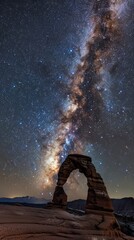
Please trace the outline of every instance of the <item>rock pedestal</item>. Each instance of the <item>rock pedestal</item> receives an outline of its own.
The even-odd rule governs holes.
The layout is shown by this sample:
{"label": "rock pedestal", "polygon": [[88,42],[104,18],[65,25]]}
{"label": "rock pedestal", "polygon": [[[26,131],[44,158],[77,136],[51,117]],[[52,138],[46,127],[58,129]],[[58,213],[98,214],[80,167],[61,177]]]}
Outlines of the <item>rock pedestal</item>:
{"label": "rock pedestal", "polygon": [[61,186],[56,186],[55,193],[54,191],[53,201],[54,205],[56,205],[58,207],[62,208],[66,208],[67,202],[67,196],[65,192],[64,191],[63,187]]}

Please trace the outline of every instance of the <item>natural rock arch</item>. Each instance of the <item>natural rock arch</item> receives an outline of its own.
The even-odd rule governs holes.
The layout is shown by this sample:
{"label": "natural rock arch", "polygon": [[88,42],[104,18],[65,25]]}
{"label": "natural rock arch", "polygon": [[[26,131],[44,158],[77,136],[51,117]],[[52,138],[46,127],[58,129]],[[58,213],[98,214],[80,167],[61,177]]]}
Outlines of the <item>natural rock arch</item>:
{"label": "natural rock arch", "polygon": [[84,174],[87,179],[88,191],[86,206],[86,213],[91,212],[91,210],[100,210],[110,212],[114,211],[113,210],[112,205],[102,178],[101,177],[99,173],[97,173],[95,168],[90,157],[82,155],[76,154],[70,154],[65,160],[62,164],[59,170],[58,175],[58,179],[57,184],[53,197],[53,205],[63,208],[66,207],[67,203],[67,196],[65,192],[64,191],[63,186],[66,182],[70,174],[73,170],[79,169],[80,172]]}

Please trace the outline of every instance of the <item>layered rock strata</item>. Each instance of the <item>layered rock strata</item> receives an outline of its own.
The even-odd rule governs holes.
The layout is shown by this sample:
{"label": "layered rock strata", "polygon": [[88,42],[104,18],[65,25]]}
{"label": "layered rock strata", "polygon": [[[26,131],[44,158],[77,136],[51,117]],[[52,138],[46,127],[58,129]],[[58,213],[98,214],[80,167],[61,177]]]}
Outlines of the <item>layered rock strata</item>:
{"label": "layered rock strata", "polygon": [[62,164],[59,170],[58,175],[58,179],[56,188],[53,196],[52,207],[57,208],[65,209],[67,205],[67,196],[63,188],[63,187],[72,171],[78,169],[79,171],[80,172],[84,174],[87,179],[88,192],[87,197],[85,213],[85,218],[87,222],[88,227],[89,231],[96,230],[98,235],[99,234],[105,236],[112,235],[113,239],[118,239],[118,237],[121,237],[121,232],[117,221],[113,213],[113,209],[111,200],[108,195],[108,193],[102,178],[95,168],[90,157],[82,155],[76,154],[70,154],[65,160]]}
{"label": "layered rock strata", "polygon": [[58,173],[58,179],[56,188],[54,193],[53,200],[53,204],[56,205],[61,208],[66,206],[67,204],[67,196],[63,188],[63,186],[66,182],[69,176],[73,170],[79,169],[79,172],[83,173],[87,179],[88,191],[86,206],[86,213],[91,212],[91,210],[100,211],[113,212],[112,204],[107,192],[104,182],[99,173],[97,173],[95,168],[91,160],[91,158],[83,155],[75,154],[70,154],[66,159],[61,166]]}

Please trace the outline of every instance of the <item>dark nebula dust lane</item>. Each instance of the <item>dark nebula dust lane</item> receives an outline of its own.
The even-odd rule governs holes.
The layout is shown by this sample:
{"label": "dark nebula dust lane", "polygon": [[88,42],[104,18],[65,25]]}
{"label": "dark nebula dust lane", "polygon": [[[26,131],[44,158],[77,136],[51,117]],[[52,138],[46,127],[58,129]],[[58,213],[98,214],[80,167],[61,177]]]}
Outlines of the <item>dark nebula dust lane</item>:
{"label": "dark nebula dust lane", "polygon": [[[25,1],[20,4],[18,0],[8,1],[0,1],[0,14],[1,20],[0,24],[1,34],[0,42],[1,50],[0,56],[1,70],[1,119],[0,123],[1,131],[0,150],[1,196],[31,195],[51,197],[55,184],[59,167],[69,153],[79,153],[91,156],[97,169],[105,180],[109,192],[112,197],[134,196],[132,180],[134,176],[133,149],[133,104],[134,88],[133,77],[134,73],[133,62],[133,0],[105,0],[99,1],[95,0],[59,1]],[[73,172],[66,186],[71,198],[80,198],[85,197],[86,187],[85,179],[77,172]]]}
{"label": "dark nebula dust lane", "polygon": [[[118,9],[123,6],[123,2],[107,0],[108,1],[97,1],[93,4],[91,21],[90,23],[92,27],[91,31],[85,43],[86,53],[80,58],[80,63],[76,66],[76,70],[74,74],[71,78],[68,85],[69,89],[67,108],[64,108],[61,114],[61,119],[58,127],[51,141],[50,145],[44,146],[43,153],[43,165],[41,171],[40,177],[43,182],[44,188],[53,184],[53,177],[57,172],[60,163],[68,153],[76,153],[74,152],[84,153],[86,143],[92,141],[92,139],[89,135],[89,131],[91,131],[91,135],[94,134],[94,128],[96,123],[100,121],[101,112],[105,103],[103,98],[104,84],[109,82],[108,74],[110,74],[105,62],[109,60],[113,53],[113,48],[121,39],[121,28]],[[71,148],[67,147],[70,143]]]}

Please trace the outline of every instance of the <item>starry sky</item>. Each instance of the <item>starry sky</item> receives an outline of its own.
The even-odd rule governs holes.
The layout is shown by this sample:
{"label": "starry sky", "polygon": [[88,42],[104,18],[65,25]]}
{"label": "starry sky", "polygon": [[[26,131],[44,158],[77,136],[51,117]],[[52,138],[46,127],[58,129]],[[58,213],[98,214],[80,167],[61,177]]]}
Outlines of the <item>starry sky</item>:
{"label": "starry sky", "polygon": [[[134,118],[134,85],[133,78],[134,74],[133,59],[134,48],[133,11],[134,4],[133,0],[124,1],[120,0],[106,0],[101,2],[96,0],[22,0],[0,0],[0,101],[1,105],[0,110],[0,196],[11,197],[28,195],[47,198],[51,198],[56,182],[58,168],[69,153],[81,153],[91,156],[96,169],[104,179],[110,197],[117,198],[128,196],[134,197],[133,181],[134,177],[134,150],[133,146]],[[85,177],[76,170],[71,176],[65,187],[69,199],[86,198],[87,190]]]}

